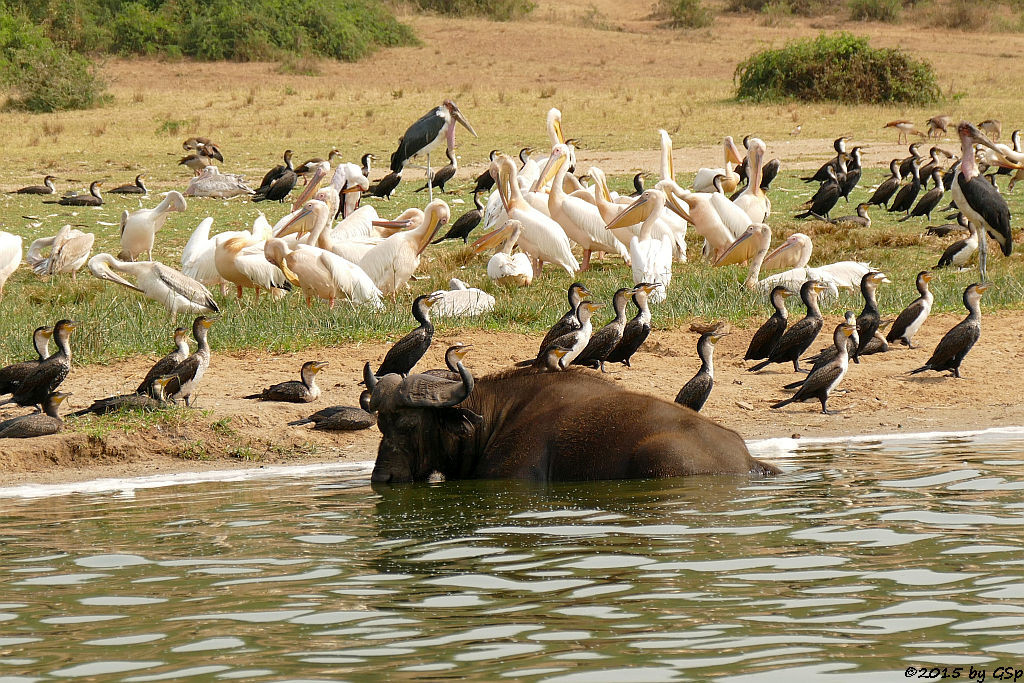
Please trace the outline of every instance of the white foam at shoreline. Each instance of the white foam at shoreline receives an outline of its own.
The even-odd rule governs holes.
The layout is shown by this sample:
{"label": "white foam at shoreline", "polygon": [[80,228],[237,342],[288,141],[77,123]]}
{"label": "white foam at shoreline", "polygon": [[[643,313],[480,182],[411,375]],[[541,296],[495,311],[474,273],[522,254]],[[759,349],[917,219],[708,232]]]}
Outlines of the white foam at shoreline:
{"label": "white foam at shoreline", "polygon": [[[134,490],[217,482],[237,482],[263,479],[362,474],[369,475],[374,461],[361,461],[352,463],[327,463],[287,466],[267,466],[249,469],[188,472],[127,478],[108,478],[59,484],[28,484],[0,489],[0,498],[34,498],[86,493],[116,493],[123,496],[133,496]],[[947,438],[1011,437],[1024,435],[1024,425],[960,431],[853,435],[832,437],[774,438],[747,441],[747,445],[753,455],[764,458],[781,457],[793,454],[803,446],[836,443],[850,443],[936,440]]]}

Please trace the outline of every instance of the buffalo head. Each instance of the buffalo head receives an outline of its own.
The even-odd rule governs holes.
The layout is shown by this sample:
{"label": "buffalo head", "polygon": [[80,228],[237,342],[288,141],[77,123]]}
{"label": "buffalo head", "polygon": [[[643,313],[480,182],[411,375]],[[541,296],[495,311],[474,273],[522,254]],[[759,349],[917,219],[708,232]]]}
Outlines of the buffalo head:
{"label": "buffalo head", "polygon": [[454,381],[428,375],[414,374],[404,378],[396,374],[388,374],[378,379],[373,374],[368,363],[363,368],[368,397],[364,400],[364,408],[378,414],[378,424],[382,437],[371,481],[379,483],[394,483],[427,480],[435,471],[448,476],[457,475],[463,467],[472,464],[471,448],[476,429],[483,419],[471,411],[454,407],[468,397],[474,386],[474,378],[460,361],[457,366],[462,380]]}

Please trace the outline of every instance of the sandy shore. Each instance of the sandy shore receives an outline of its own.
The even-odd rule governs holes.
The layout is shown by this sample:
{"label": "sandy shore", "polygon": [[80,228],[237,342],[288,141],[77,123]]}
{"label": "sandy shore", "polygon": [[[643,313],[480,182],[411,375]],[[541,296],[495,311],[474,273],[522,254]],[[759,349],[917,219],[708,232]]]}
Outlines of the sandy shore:
{"label": "sandy shore", "polygon": [[[0,442],[0,486],[29,483],[54,483],[112,477],[319,462],[348,462],[374,459],[380,435],[376,428],[354,433],[318,432],[306,426],[287,426],[289,422],[330,404],[356,405],[362,362],[379,363],[389,345],[363,344],[279,356],[215,353],[192,416],[150,428],[113,429],[99,435],[84,422],[61,434],[33,440]],[[741,360],[753,329],[737,329],[719,343],[716,352],[716,387],[704,411],[707,416],[740,432],[746,439],[973,429],[1024,424],[1024,360],[1018,331],[1024,323],[1024,312],[1010,311],[985,315],[981,340],[963,364],[964,380],[948,379],[933,372],[910,376],[908,371],[924,363],[942,334],[961,317],[950,315],[932,317],[919,335],[919,349],[896,348],[852,366],[842,387],[848,391],[834,398],[830,406],[843,412],[834,416],[821,415],[816,402],[771,411],[770,404],[785,396],[779,388],[796,377],[790,367],[774,366],[757,374],[744,371],[751,363]],[[695,353],[696,333],[655,330],[630,369],[615,365],[608,376],[626,388],[670,399],[700,365]],[[534,355],[537,341],[533,336],[475,331],[462,337],[438,335],[419,368],[441,367],[443,350],[454,340],[475,344],[468,363],[476,374],[485,374]],[[74,369],[63,387],[73,392],[73,407],[84,407],[93,399],[130,390],[154,359],[140,356],[108,365]],[[316,358],[331,362],[320,383],[325,393],[315,404],[299,405],[257,402],[239,397],[275,382],[293,378],[302,361]],[[20,412],[4,407],[0,413],[3,419]],[[829,315],[825,330],[830,330],[838,318]],[[828,336],[822,333],[814,349],[824,345]]]}

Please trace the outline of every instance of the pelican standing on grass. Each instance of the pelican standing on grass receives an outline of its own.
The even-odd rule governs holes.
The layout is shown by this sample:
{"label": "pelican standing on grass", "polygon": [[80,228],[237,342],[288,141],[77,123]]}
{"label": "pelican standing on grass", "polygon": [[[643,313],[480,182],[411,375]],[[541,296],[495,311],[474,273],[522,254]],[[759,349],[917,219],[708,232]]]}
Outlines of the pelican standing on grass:
{"label": "pelican standing on grass", "polygon": [[132,261],[145,252],[152,260],[152,250],[156,233],[162,228],[171,212],[184,212],[187,208],[187,203],[181,193],[171,190],[157,206],[151,209],[139,209],[133,212],[125,211],[121,214],[120,225],[121,251],[118,258],[128,261]]}
{"label": "pelican standing on grass", "polygon": [[307,306],[311,306],[313,295],[326,301],[332,310],[338,297],[346,297],[356,304],[370,304],[379,309],[384,307],[380,291],[361,268],[332,252],[315,246],[297,244],[293,249],[284,239],[272,238],[266,241],[264,249],[267,260],[281,269],[293,284],[301,288],[306,298]]}
{"label": "pelican standing on grass", "polygon": [[292,287],[291,283],[280,269],[266,260],[264,252],[264,240],[251,236],[237,236],[222,234],[215,238],[214,262],[220,277],[235,285],[237,290],[237,297],[240,304],[244,287],[255,289],[257,302],[263,288],[269,291],[278,290],[290,291]]}
{"label": "pelican standing on grass", "polygon": [[475,130],[452,100],[446,99],[441,105],[430,111],[410,126],[402,137],[398,147],[391,157],[391,171],[399,174],[411,158],[420,155],[426,155],[428,187],[431,201],[433,188],[430,164],[430,153],[444,141],[450,151],[455,149],[455,123],[462,124],[474,137],[478,137]]}
{"label": "pelican standing on grass", "polygon": [[648,189],[608,225],[609,230],[625,226],[634,221],[642,221],[640,235],[631,238],[629,247],[634,284],[649,283],[662,285],[649,294],[651,302],[658,303],[665,300],[667,290],[671,282],[673,247],[672,242],[667,236],[661,239],[651,236],[655,223],[666,206],[681,215],[685,211],[679,206],[674,197],[670,198],[659,189]]}
{"label": "pelican standing on grass", "polygon": [[[25,258],[28,264],[37,274],[50,276],[60,273],[70,273],[73,281],[77,279],[77,272],[88,260],[95,238],[95,234],[83,232],[69,225],[64,225],[54,237],[35,239],[30,246]],[[50,248],[49,256],[43,256],[43,249]]]}
{"label": "pelican standing on grass", "polygon": [[430,201],[424,211],[424,219],[419,227],[402,232],[395,233],[367,252],[358,264],[366,273],[383,294],[396,298],[398,289],[407,286],[409,280],[419,265],[422,253],[434,238],[439,228],[448,222],[450,215],[450,208],[442,199]]}
{"label": "pelican standing on grass", "polygon": [[[191,313],[217,313],[219,308],[208,289],[197,281],[176,270],[156,261],[127,262],[119,260],[107,253],[99,253],[89,260],[88,267],[94,276],[133,289],[162,304],[172,317],[180,312]],[[122,273],[136,278],[135,285],[117,274]]]}

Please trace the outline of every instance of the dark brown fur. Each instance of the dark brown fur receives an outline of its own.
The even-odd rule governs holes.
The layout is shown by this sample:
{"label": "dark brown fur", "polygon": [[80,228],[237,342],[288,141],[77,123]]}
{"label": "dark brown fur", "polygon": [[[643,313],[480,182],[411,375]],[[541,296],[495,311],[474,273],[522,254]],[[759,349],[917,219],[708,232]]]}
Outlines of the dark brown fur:
{"label": "dark brown fur", "polygon": [[372,479],[377,482],[421,481],[437,471],[447,479],[485,478],[554,481],[672,477],[701,474],[776,474],[777,467],[752,459],[740,435],[672,402],[626,390],[589,372],[571,369],[556,374],[527,369],[509,371],[480,378],[469,397],[454,408],[410,408],[398,406],[396,401],[382,401],[377,420],[383,435]]}

